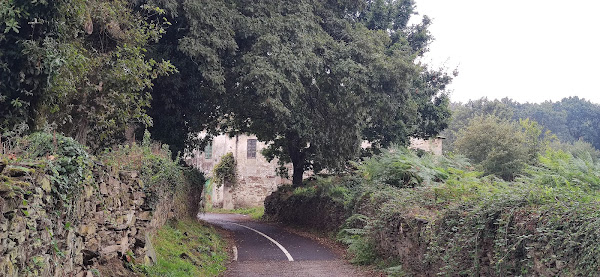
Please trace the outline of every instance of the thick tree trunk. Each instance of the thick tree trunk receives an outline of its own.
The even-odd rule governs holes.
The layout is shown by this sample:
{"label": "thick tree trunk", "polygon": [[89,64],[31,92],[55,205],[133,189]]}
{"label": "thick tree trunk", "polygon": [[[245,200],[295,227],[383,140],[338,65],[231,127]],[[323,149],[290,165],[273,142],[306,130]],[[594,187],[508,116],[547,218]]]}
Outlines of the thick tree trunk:
{"label": "thick tree trunk", "polygon": [[298,187],[302,185],[304,167],[303,163],[299,164],[293,163],[293,172],[292,183],[294,187]]}
{"label": "thick tree trunk", "polygon": [[302,186],[302,181],[303,176],[305,161],[305,153],[302,152],[303,148],[300,141],[298,134],[294,133],[289,133],[286,135],[287,141],[287,151],[293,166],[292,185],[295,187]]}

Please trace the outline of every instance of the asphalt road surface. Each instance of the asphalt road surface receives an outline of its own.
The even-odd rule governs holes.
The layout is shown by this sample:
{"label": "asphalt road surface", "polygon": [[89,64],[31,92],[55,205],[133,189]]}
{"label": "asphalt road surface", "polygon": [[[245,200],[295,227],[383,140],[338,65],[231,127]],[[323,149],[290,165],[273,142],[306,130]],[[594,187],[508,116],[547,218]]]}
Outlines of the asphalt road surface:
{"label": "asphalt road surface", "polygon": [[269,276],[343,276],[347,277],[354,276],[367,276],[341,259],[327,247],[312,240],[286,231],[274,225],[252,221],[247,216],[227,214],[208,214],[199,214],[199,219],[220,227],[231,232],[235,241],[234,254],[234,260],[229,266],[225,276],[238,277]]}

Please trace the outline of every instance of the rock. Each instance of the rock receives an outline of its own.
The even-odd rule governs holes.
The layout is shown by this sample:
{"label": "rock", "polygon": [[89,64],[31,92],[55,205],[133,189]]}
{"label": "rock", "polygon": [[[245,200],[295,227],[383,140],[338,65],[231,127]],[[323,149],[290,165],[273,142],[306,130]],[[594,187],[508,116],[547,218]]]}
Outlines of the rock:
{"label": "rock", "polygon": [[94,259],[98,258],[100,255],[100,253],[96,251],[93,251],[88,249],[84,249],[81,251],[83,255],[83,264],[87,266],[92,265],[93,265],[94,261]]}
{"label": "rock", "polygon": [[136,211],[133,210],[129,211],[125,218],[126,222],[125,224],[129,226],[132,226],[135,222],[135,212]]}
{"label": "rock", "polygon": [[28,175],[29,175],[35,172],[35,170],[33,169],[20,166],[8,166],[4,169],[3,174],[10,177],[22,177]]}
{"label": "rock", "polygon": [[100,252],[103,255],[105,255],[117,252],[118,251],[121,249],[121,245],[117,244],[115,245],[111,245],[103,248]]}
{"label": "rock", "polygon": [[129,248],[129,240],[127,236],[126,236],[122,238],[120,242],[121,247],[120,252],[123,253],[127,253],[127,251]]}
{"label": "rock", "polygon": [[153,246],[148,233],[146,233],[145,236],[145,247],[146,251],[144,260],[146,265],[150,266],[155,264],[157,260],[157,255],[155,250]]}
{"label": "rock", "polygon": [[95,188],[91,186],[87,186],[84,188],[85,194],[85,198],[88,199],[92,196],[94,195],[95,189]]}
{"label": "rock", "polygon": [[11,192],[13,190],[11,185],[10,185],[6,183],[0,183],[0,193],[4,193]]}
{"label": "rock", "polygon": [[99,185],[100,193],[103,195],[107,195],[108,193],[108,191],[106,183],[102,182]]}
{"label": "rock", "polygon": [[97,224],[95,223],[91,223],[86,225],[81,225],[79,229],[79,234],[83,236],[90,236],[95,234],[97,229]]}
{"label": "rock", "polygon": [[51,185],[50,181],[47,177],[43,176],[45,177],[39,177],[37,181],[38,184],[40,184],[42,189],[47,193],[51,192]]}
{"label": "rock", "polygon": [[6,239],[7,244],[6,246],[6,250],[8,251],[12,250],[16,246],[16,242],[11,239]]}
{"label": "rock", "polygon": [[152,219],[152,215],[150,211],[145,211],[140,213],[139,213],[136,218],[139,220],[144,221],[150,221]]}

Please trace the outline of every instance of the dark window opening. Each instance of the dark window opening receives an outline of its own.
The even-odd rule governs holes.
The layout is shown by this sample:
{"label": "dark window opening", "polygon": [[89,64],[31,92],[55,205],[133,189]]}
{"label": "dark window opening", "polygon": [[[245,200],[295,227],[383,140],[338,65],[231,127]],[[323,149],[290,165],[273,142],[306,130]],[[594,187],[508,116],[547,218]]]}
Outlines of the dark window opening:
{"label": "dark window opening", "polygon": [[255,139],[248,139],[247,144],[247,158],[254,159],[256,158],[256,150],[257,140]]}
{"label": "dark window opening", "polygon": [[211,142],[207,144],[204,149],[204,158],[207,159],[211,159],[212,157],[212,144]]}

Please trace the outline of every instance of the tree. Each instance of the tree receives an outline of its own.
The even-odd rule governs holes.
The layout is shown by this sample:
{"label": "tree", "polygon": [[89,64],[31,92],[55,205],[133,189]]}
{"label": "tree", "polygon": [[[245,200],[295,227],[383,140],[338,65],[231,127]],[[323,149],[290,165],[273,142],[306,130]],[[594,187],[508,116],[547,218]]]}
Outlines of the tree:
{"label": "tree", "polygon": [[452,115],[447,129],[442,132],[442,135],[447,138],[444,142],[444,152],[451,152],[455,150],[455,142],[460,131],[466,127],[472,119],[478,116],[483,116],[492,115],[502,119],[511,120],[514,114],[513,101],[509,99],[495,100],[491,101],[486,98],[482,98],[477,100],[471,100],[466,103],[451,103],[449,106],[452,111]]}
{"label": "tree", "polygon": [[[367,139],[377,146],[386,146],[394,142],[404,143],[409,136],[417,133],[424,112],[431,114],[431,122],[444,117],[435,118],[434,113],[444,114],[444,96],[437,98],[440,89],[431,84],[423,67],[415,65],[414,60],[422,49],[414,51],[406,38],[406,22],[393,22],[401,15],[395,15],[372,26],[346,21],[343,25],[345,34],[333,33],[319,23],[341,19],[324,15],[318,1],[285,1],[276,3],[255,1],[242,10],[243,19],[250,28],[242,30],[238,36],[251,39],[238,40],[239,49],[248,49],[242,56],[237,71],[240,77],[229,90],[236,92],[238,102],[233,107],[245,107],[231,111],[238,130],[253,133],[261,140],[271,142],[264,153],[268,159],[278,158],[281,163],[291,162],[293,166],[293,184],[300,185],[304,170],[342,169],[347,161],[356,157],[363,139]],[[439,126],[430,123],[431,128],[421,133],[428,135],[439,133]],[[410,16],[412,9],[407,9],[403,16]],[[385,5],[392,7],[396,1],[388,1]],[[434,88],[429,90],[424,90],[419,94],[417,88]],[[403,1],[405,5],[413,6],[411,1]],[[391,33],[383,31],[392,26]],[[347,11],[346,17],[356,12]],[[436,103],[432,98],[440,99]],[[356,20],[361,21],[360,14]]]}
{"label": "tree", "polygon": [[34,131],[51,126],[61,132],[97,149],[123,139],[126,126],[138,123],[150,126],[151,120],[145,112],[150,102],[149,90],[152,86],[152,80],[160,75],[170,73],[175,69],[167,62],[159,62],[145,57],[147,43],[157,40],[163,32],[162,25],[161,9],[147,5],[138,7],[137,12],[125,1],[86,1],[68,0],[46,1],[9,1],[0,2],[0,25],[4,32],[0,37],[0,92],[0,131],[5,134],[13,130],[15,126],[22,126],[21,131],[28,129]]}
{"label": "tree", "polygon": [[[444,126],[448,116],[447,97],[442,91],[451,78],[447,74],[415,64],[415,59],[423,53],[430,38],[427,32],[428,20],[414,26],[407,25],[414,8],[414,1],[365,1],[357,0],[331,1],[246,1],[242,0],[200,1],[181,0],[171,14],[174,24],[182,24],[174,34],[167,34],[159,44],[159,52],[174,53],[177,59],[171,59],[180,70],[176,78],[160,78],[153,92],[156,104],[149,113],[157,115],[153,132],[179,146],[183,145],[173,134],[186,134],[177,137],[193,138],[195,132],[206,129],[210,133],[254,133],[260,140],[270,142],[264,154],[269,159],[277,158],[282,163],[293,163],[293,184],[300,185],[304,170],[343,169],[346,161],[357,156],[363,139],[368,139],[377,147],[406,142],[409,135],[423,136],[436,135]],[[175,132],[172,126],[160,122],[181,122]]]}
{"label": "tree", "polygon": [[456,142],[456,146],[458,153],[463,154],[468,158],[479,165],[486,175],[494,174],[506,180],[511,180],[522,171],[528,159],[528,155],[525,136],[518,125],[505,119],[501,119],[493,115],[477,116],[470,121],[466,128],[460,130]]}

